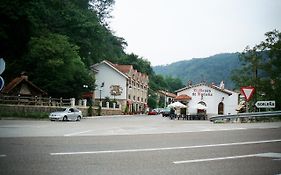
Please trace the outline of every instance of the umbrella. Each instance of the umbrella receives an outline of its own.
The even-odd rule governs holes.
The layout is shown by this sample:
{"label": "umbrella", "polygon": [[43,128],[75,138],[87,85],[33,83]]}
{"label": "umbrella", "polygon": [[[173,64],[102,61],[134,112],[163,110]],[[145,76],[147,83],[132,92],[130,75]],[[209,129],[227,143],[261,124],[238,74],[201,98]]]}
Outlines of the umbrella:
{"label": "umbrella", "polygon": [[203,110],[207,109],[207,107],[199,103],[199,104],[194,105],[192,108]]}
{"label": "umbrella", "polygon": [[175,102],[170,104],[167,106],[170,108],[186,108],[187,106],[179,102]]}

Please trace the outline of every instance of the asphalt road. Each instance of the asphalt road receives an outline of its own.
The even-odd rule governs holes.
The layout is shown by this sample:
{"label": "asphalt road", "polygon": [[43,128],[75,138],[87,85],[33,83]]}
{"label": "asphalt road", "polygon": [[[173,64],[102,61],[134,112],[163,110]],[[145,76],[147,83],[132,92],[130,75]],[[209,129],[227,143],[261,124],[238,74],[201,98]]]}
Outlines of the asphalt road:
{"label": "asphalt road", "polygon": [[152,117],[143,116],[139,117],[115,117],[88,119],[77,122],[24,121],[8,120],[0,120],[0,174],[43,175],[51,174],[66,175],[101,175],[106,174],[119,175],[157,174],[161,175],[182,174],[254,174],[269,174],[276,175],[281,173],[281,123],[237,124],[215,124],[205,121],[173,121],[158,116]]}

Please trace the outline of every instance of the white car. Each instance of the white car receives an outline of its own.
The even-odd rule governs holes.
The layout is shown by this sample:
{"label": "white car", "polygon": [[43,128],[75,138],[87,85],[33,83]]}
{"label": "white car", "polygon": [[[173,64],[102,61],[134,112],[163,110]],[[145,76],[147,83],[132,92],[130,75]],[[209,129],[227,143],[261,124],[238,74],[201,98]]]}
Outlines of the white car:
{"label": "white car", "polygon": [[70,120],[79,121],[82,119],[82,112],[79,110],[75,108],[65,108],[60,111],[58,111],[50,113],[49,118],[51,120],[59,120],[66,121]]}

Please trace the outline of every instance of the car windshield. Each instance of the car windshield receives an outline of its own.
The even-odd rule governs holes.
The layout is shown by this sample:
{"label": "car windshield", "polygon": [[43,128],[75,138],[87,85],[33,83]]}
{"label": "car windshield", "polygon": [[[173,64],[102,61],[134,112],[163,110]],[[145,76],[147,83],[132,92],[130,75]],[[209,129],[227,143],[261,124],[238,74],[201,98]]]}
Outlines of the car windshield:
{"label": "car windshield", "polygon": [[57,112],[61,112],[66,111],[66,108],[60,108],[62,109],[58,109]]}

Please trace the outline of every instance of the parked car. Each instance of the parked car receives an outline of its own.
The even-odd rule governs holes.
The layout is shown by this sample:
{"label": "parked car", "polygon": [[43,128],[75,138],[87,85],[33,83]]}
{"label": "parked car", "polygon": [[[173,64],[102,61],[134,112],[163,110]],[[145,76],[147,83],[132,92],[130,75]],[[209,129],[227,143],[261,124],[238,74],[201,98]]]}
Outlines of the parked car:
{"label": "parked car", "polygon": [[155,110],[152,110],[148,112],[148,115],[157,115],[159,113]]}
{"label": "parked car", "polygon": [[170,116],[170,108],[164,108],[161,112],[161,113],[163,117],[167,117]]}
{"label": "parked car", "polygon": [[163,109],[164,108],[156,108],[152,110],[157,112],[157,114],[160,114]]}
{"label": "parked car", "polygon": [[83,116],[82,117],[82,112],[76,108],[65,108],[60,111],[58,111],[50,113],[49,118],[51,120],[59,120],[66,121],[70,120],[79,121],[81,120]]}

